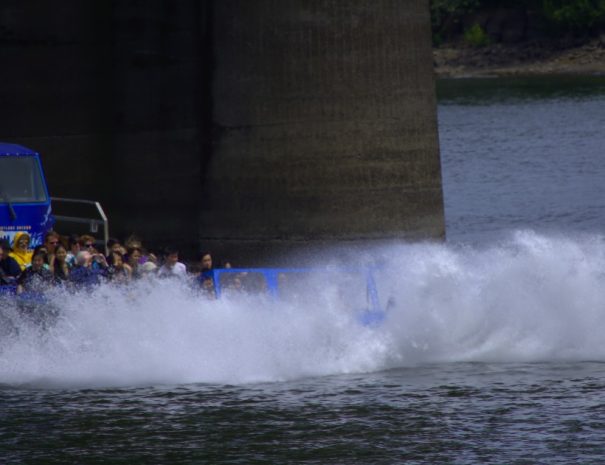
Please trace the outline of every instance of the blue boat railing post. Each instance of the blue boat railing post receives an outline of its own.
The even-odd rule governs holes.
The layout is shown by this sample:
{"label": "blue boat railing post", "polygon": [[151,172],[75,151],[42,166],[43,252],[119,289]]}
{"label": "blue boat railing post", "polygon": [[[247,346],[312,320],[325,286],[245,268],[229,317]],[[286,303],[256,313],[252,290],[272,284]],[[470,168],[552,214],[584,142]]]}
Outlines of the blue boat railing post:
{"label": "blue boat railing post", "polygon": [[270,295],[274,298],[278,298],[279,294],[279,274],[283,270],[276,270],[266,269],[262,271],[265,276],[268,291]]}
{"label": "blue boat railing post", "polygon": [[219,269],[213,269],[212,272],[212,276],[214,288],[215,296],[218,300],[221,296],[221,290],[220,275],[223,271]]}
{"label": "blue boat railing post", "polygon": [[381,308],[377,289],[371,267],[366,270],[367,295],[369,307],[370,312],[383,312],[383,309]]}

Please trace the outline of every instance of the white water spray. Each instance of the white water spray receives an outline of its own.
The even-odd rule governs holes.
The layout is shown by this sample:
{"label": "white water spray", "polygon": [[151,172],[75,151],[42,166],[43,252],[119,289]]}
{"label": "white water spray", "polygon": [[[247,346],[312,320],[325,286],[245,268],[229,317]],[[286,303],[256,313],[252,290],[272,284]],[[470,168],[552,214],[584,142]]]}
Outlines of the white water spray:
{"label": "white water spray", "polygon": [[3,301],[3,335],[0,344],[0,383],[15,385],[121,386],[192,383],[240,383],[296,379],[300,377],[371,371],[428,362],[588,360],[605,360],[605,243],[602,237],[561,238],[520,231],[508,242],[481,249],[459,246],[426,244],[391,246],[370,252],[373,258],[383,264],[375,275],[382,304],[388,308],[386,320],[377,327],[361,326],[355,312],[367,303],[359,296],[358,306],[349,299],[353,289],[342,289],[343,283],[324,281],[324,286],[309,285],[301,298],[288,303],[265,296],[242,295],[208,302],[188,288],[169,282],[140,283],[127,290],[104,286],[89,294],[53,295],[49,300],[61,311],[57,322],[45,330],[23,319],[14,307]]}

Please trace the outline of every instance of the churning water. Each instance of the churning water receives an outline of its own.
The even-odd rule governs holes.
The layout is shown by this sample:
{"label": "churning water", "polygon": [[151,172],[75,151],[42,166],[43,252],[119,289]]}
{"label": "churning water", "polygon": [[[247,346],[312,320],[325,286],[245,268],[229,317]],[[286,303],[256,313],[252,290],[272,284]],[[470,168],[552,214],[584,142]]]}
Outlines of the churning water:
{"label": "churning water", "polygon": [[359,324],[358,312],[365,304],[364,284],[314,276],[292,300],[278,302],[264,295],[236,295],[217,301],[207,301],[186,287],[166,282],[144,282],[128,290],[103,287],[88,295],[50,295],[48,305],[61,309],[58,318],[43,331],[9,303],[2,302],[2,336],[0,340],[0,463],[430,463],[595,463],[605,462],[605,150],[605,78],[457,81],[442,84],[439,116],[448,238],[447,244],[402,244],[377,247],[360,257],[360,264],[374,264],[381,304],[388,309],[385,321],[376,327]]}
{"label": "churning water", "polygon": [[381,264],[375,274],[382,306],[388,308],[386,321],[376,326],[363,326],[357,317],[366,293],[357,294],[358,309],[342,293],[343,283],[326,281],[326,277],[304,286],[304,297],[290,302],[277,301],[266,296],[242,295],[211,301],[174,282],[159,281],[143,282],[129,289],[106,286],[89,293],[51,295],[46,306],[61,309],[58,319],[43,330],[23,312],[5,302],[0,377],[5,384],[33,386],[96,387],[162,384],[210,383],[234,384],[296,380],[307,377],[368,372],[428,363],[473,362],[605,361],[605,241],[602,236],[564,237],[544,236],[528,231],[515,233],[510,240],[486,248],[429,244],[390,246],[372,251],[371,257]]}

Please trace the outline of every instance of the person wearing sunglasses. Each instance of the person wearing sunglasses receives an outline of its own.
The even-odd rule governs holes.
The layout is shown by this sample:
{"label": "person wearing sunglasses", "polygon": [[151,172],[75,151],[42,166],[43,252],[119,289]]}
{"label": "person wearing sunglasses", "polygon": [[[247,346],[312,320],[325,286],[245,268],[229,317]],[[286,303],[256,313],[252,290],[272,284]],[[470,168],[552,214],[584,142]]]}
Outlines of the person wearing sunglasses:
{"label": "person wearing sunglasses", "polygon": [[79,239],[80,249],[81,251],[85,251],[92,252],[92,251],[95,247],[96,240],[93,236],[89,235],[82,235]]}
{"label": "person wearing sunglasses", "polygon": [[49,263],[54,260],[55,252],[56,247],[60,244],[60,236],[56,231],[51,230],[46,233],[44,237],[44,246],[47,251],[47,259]]}
{"label": "person wearing sunglasses", "polygon": [[60,242],[60,235],[55,231],[51,230],[46,233],[44,237],[44,244],[49,254],[54,254],[55,250],[55,249]]}

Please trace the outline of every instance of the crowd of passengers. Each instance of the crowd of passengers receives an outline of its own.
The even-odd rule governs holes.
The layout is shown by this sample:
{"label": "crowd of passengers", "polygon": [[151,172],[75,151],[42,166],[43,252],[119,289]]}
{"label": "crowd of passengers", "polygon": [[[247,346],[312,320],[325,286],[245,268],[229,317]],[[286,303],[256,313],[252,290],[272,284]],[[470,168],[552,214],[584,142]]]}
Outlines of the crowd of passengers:
{"label": "crowd of passengers", "polygon": [[[52,286],[67,286],[75,289],[93,286],[104,281],[123,284],[146,277],[188,279],[197,285],[211,298],[214,294],[214,285],[212,279],[213,262],[211,252],[202,252],[190,270],[179,259],[179,249],[167,247],[161,257],[145,250],[140,239],[132,236],[123,243],[114,238],[108,240],[106,246],[107,251],[106,255],[99,250],[95,237],[88,235],[63,237],[53,230],[45,234],[44,243],[30,250],[30,236],[25,232],[16,233],[12,245],[6,241],[0,241],[0,285],[9,286],[16,286],[17,293],[42,291]],[[222,266],[230,269],[230,264],[226,262]]]}

